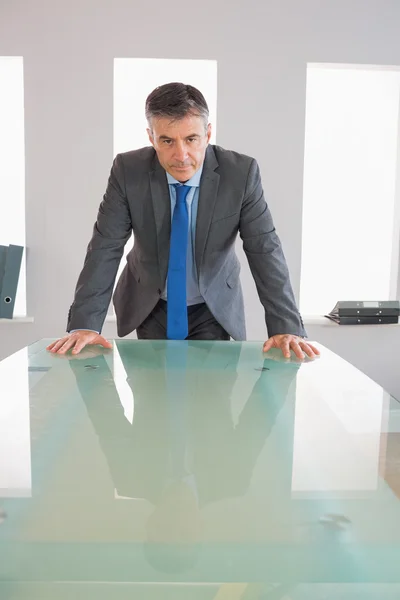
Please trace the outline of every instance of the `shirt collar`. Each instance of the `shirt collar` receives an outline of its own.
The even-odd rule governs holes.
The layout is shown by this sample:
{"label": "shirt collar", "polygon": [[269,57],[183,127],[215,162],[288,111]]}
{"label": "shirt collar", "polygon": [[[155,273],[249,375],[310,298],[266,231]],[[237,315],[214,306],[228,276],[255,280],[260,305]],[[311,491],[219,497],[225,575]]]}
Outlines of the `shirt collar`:
{"label": "shirt collar", "polygon": [[[193,176],[187,181],[184,185],[192,187],[199,187],[204,163],[203,163]],[[175,184],[182,183],[177,180],[171,175],[167,172],[166,172],[168,184],[173,185],[171,184]]]}

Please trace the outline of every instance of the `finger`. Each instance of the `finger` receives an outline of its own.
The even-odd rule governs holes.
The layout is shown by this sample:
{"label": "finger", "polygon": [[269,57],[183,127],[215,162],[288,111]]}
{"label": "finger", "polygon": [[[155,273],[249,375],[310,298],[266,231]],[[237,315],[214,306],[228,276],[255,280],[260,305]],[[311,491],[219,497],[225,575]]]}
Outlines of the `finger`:
{"label": "finger", "polygon": [[290,353],[290,349],[289,340],[283,340],[281,344],[281,350],[285,358],[290,358],[291,354]]}
{"label": "finger", "polygon": [[320,355],[320,350],[311,344],[308,343],[308,345],[316,355]]}
{"label": "finger", "polygon": [[52,344],[52,348],[51,351],[53,352],[57,352],[62,346],[65,342],[67,338],[64,337],[64,338],[58,340]]}
{"label": "finger", "polygon": [[85,347],[87,343],[85,342],[80,341],[78,342],[77,342],[72,350],[72,354],[77,354]]}
{"label": "finger", "polygon": [[273,340],[270,339],[265,342],[263,346],[263,352],[267,352],[268,351],[272,348],[273,344]]}
{"label": "finger", "polygon": [[113,346],[111,342],[102,337],[99,343],[105,347],[108,348],[112,348]]}
{"label": "finger", "polygon": [[317,348],[316,348],[312,345],[305,342],[299,342],[299,344],[303,351],[311,358],[313,358],[320,355],[320,353]]}
{"label": "finger", "polygon": [[297,343],[299,344],[299,346],[306,355],[310,358],[314,358],[315,356],[315,355],[310,345],[309,345],[305,342],[301,341]]}
{"label": "finger", "polygon": [[68,338],[57,351],[58,354],[65,354],[70,348],[74,346],[75,340],[74,338]]}
{"label": "finger", "polygon": [[293,340],[290,345],[296,356],[300,359],[304,359],[305,356],[298,342]]}
{"label": "finger", "polygon": [[113,348],[112,343],[111,343],[102,336],[99,334],[92,334],[88,336],[85,336],[85,345],[100,345],[107,348]]}
{"label": "finger", "polygon": [[55,346],[57,342],[53,342],[47,346],[46,349],[46,350],[50,350]]}

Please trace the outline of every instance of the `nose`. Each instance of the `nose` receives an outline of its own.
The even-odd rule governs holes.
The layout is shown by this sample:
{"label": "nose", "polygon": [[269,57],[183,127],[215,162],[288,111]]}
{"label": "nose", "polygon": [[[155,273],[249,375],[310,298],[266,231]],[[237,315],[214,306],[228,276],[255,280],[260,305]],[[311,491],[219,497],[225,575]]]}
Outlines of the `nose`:
{"label": "nose", "polygon": [[183,162],[187,160],[188,156],[188,154],[186,146],[184,142],[178,141],[177,142],[175,148],[175,159],[179,161],[179,162]]}

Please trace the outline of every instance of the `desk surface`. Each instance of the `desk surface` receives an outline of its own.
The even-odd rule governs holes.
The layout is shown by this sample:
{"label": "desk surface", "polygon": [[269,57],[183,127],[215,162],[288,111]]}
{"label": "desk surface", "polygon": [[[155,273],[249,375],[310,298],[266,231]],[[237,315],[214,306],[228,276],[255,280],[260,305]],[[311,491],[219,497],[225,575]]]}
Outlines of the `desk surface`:
{"label": "desk surface", "polygon": [[45,338],[0,362],[0,598],[6,600],[61,598],[228,599],[284,598],[290,600],[400,598],[400,403],[355,367],[319,344],[322,356],[315,360],[285,359],[276,349],[263,356],[260,343],[114,340],[112,351],[91,346],[76,357],[55,355],[44,350],[51,340]]}

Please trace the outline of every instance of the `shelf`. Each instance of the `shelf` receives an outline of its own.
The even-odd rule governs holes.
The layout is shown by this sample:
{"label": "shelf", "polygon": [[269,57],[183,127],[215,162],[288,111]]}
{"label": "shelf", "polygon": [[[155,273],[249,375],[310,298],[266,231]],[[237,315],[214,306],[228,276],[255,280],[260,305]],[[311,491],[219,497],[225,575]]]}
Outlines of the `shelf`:
{"label": "shelf", "polygon": [[394,323],[384,324],[386,323],[378,324],[370,324],[348,325],[340,325],[331,320],[326,317],[319,315],[308,315],[303,317],[304,326],[311,325],[323,326],[332,327],[340,327],[341,329],[365,327],[371,328],[384,326],[387,327],[399,327],[400,323]]}
{"label": "shelf", "polygon": [[0,325],[3,324],[15,324],[28,323],[32,323],[34,322],[34,318],[29,316],[21,316],[19,317],[15,317],[11,319],[1,318],[0,319]]}

